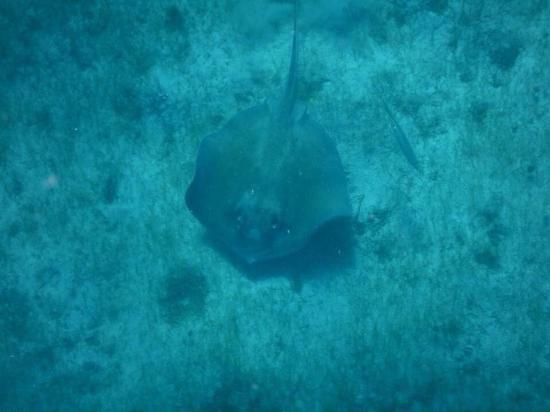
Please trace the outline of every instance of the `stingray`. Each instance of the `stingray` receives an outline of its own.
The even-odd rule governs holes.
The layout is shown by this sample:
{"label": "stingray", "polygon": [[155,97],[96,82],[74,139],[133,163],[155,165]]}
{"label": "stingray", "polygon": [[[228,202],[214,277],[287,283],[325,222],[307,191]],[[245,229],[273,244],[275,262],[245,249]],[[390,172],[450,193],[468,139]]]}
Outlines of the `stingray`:
{"label": "stingray", "polygon": [[197,157],[194,176],[187,190],[185,198],[187,207],[212,236],[218,239],[240,258],[249,263],[285,257],[304,248],[319,229],[330,222],[351,217],[351,210],[346,178],[339,154],[334,143],[321,126],[308,115],[303,104],[297,102],[297,71],[298,61],[296,15],[296,2],[294,8],[294,27],[290,63],[286,85],[281,97],[237,113],[216,133],[206,136],[201,142]]}

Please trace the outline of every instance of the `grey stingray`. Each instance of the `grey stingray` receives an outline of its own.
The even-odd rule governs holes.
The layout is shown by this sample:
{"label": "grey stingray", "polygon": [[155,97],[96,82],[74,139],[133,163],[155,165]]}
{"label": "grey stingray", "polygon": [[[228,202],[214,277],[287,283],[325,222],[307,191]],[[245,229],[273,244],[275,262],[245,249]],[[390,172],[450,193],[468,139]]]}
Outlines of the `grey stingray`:
{"label": "grey stingray", "polygon": [[212,235],[220,240],[239,257],[250,263],[286,256],[303,248],[320,227],[335,219],[351,217],[351,209],[346,179],[340,158],[334,143],[324,131],[305,111],[302,105],[297,104],[296,94],[297,72],[297,51],[296,3],[294,9],[294,29],[290,67],[285,90],[281,99],[274,105],[264,103],[238,113],[219,131],[204,138],[201,142],[196,162],[195,174],[186,194],[187,207]]}

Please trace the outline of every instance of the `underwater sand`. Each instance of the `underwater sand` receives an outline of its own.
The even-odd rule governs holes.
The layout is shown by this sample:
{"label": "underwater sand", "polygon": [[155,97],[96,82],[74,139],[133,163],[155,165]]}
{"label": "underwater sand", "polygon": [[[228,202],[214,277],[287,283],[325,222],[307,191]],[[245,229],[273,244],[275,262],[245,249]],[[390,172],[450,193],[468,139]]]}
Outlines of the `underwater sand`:
{"label": "underwater sand", "polygon": [[[192,177],[199,140],[220,128],[233,114],[277,94],[284,82],[291,48],[292,5],[281,1],[74,1],[4,0],[0,8],[0,411],[239,411],[550,410],[550,110],[550,7],[547,1],[311,1],[301,1],[300,88],[311,114],[335,140],[346,171],[355,217],[351,244],[327,243],[288,262],[251,270],[213,242],[183,204],[185,191]],[[378,85],[422,164],[422,174],[414,170],[400,151],[389,120],[377,95]]]}

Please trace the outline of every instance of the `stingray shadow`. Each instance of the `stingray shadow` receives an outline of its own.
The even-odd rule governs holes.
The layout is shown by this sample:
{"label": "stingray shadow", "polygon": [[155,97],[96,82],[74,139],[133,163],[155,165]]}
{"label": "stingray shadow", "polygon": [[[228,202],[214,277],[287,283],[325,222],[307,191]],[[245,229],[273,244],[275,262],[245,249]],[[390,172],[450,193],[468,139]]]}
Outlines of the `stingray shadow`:
{"label": "stingray shadow", "polygon": [[315,233],[304,248],[297,252],[287,256],[256,263],[248,264],[237,256],[222,242],[206,233],[204,239],[206,243],[220,253],[235,267],[251,280],[258,281],[274,277],[287,277],[295,287],[300,288],[302,283],[307,280],[337,274],[352,266],[355,260],[354,251],[354,240],[351,219],[347,218],[339,218],[325,224]]}

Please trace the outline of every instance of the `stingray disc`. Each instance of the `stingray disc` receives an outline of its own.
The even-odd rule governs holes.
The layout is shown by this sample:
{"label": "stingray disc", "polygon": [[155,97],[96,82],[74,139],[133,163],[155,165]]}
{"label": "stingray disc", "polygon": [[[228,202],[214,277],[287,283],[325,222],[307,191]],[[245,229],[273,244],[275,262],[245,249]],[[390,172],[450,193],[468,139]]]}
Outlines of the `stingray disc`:
{"label": "stingray disc", "polygon": [[344,171],[335,145],[321,127],[306,115],[283,127],[275,118],[268,105],[264,104],[239,113],[235,116],[217,133],[206,137],[200,145],[194,177],[186,193],[186,205],[208,231],[228,246],[233,252],[250,263],[284,256],[301,249],[321,226],[334,219],[350,216],[351,210]]}

